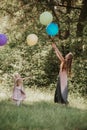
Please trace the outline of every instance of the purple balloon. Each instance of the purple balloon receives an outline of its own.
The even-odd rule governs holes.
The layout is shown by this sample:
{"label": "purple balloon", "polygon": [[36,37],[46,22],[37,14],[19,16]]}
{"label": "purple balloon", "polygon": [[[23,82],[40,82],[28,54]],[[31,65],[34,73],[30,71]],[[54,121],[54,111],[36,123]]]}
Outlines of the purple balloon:
{"label": "purple balloon", "polygon": [[6,44],[8,39],[7,40],[7,36],[4,34],[0,34],[0,46],[2,46]]}

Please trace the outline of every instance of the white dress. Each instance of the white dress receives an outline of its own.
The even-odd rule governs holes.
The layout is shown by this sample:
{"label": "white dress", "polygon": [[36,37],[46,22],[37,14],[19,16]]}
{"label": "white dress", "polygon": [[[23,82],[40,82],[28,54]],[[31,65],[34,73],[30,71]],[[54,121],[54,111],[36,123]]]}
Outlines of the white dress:
{"label": "white dress", "polygon": [[25,93],[22,86],[15,86],[13,92],[12,99],[17,101],[21,101],[25,99],[26,97]]}

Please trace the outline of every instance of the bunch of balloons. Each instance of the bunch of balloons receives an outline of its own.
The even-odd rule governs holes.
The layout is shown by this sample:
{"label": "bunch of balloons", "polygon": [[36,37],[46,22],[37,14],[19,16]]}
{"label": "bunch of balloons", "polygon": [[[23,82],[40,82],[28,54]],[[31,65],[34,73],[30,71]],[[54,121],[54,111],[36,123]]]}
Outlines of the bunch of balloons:
{"label": "bunch of balloons", "polygon": [[6,44],[8,40],[7,36],[4,34],[0,34],[0,46],[2,46]]}
{"label": "bunch of balloons", "polygon": [[40,16],[40,23],[44,25],[47,25],[46,30],[47,34],[50,36],[54,36],[58,34],[59,30],[58,24],[57,24],[53,22],[51,21],[53,21],[53,17],[51,13],[47,11],[43,12]]}
{"label": "bunch of balloons", "polygon": [[[54,36],[58,34],[59,30],[58,24],[57,24],[53,22],[51,21],[53,21],[53,17],[51,13],[47,11],[46,11],[41,14],[39,20],[40,18],[40,22],[41,24],[46,26],[46,31],[49,36]],[[31,34],[27,36],[27,43],[29,46],[33,46],[34,45],[38,42],[38,38],[36,34]]]}

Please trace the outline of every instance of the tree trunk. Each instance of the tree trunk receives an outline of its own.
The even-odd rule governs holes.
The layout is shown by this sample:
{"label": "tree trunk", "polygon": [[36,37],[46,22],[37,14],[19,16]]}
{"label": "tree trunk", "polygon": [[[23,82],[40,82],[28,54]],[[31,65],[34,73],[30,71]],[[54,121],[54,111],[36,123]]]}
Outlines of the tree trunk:
{"label": "tree trunk", "polygon": [[87,22],[87,0],[83,0],[82,4],[83,4],[79,18],[79,21],[77,25],[77,36],[82,36],[83,34],[83,30],[85,25],[83,24],[86,20]]}

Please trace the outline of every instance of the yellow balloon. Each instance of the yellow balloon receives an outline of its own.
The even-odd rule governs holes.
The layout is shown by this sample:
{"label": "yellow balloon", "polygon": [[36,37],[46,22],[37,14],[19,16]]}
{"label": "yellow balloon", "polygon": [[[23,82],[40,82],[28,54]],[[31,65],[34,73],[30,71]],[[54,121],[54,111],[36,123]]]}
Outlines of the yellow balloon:
{"label": "yellow balloon", "polygon": [[52,14],[50,12],[46,11],[44,12],[40,15],[40,23],[44,25],[47,25],[52,22],[53,18]]}
{"label": "yellow balloon", "polygon": [[27,44],[31,46],[35,45],[37,43],[38,39],[37,35],[33,34],[31,34],[27,36]]}

